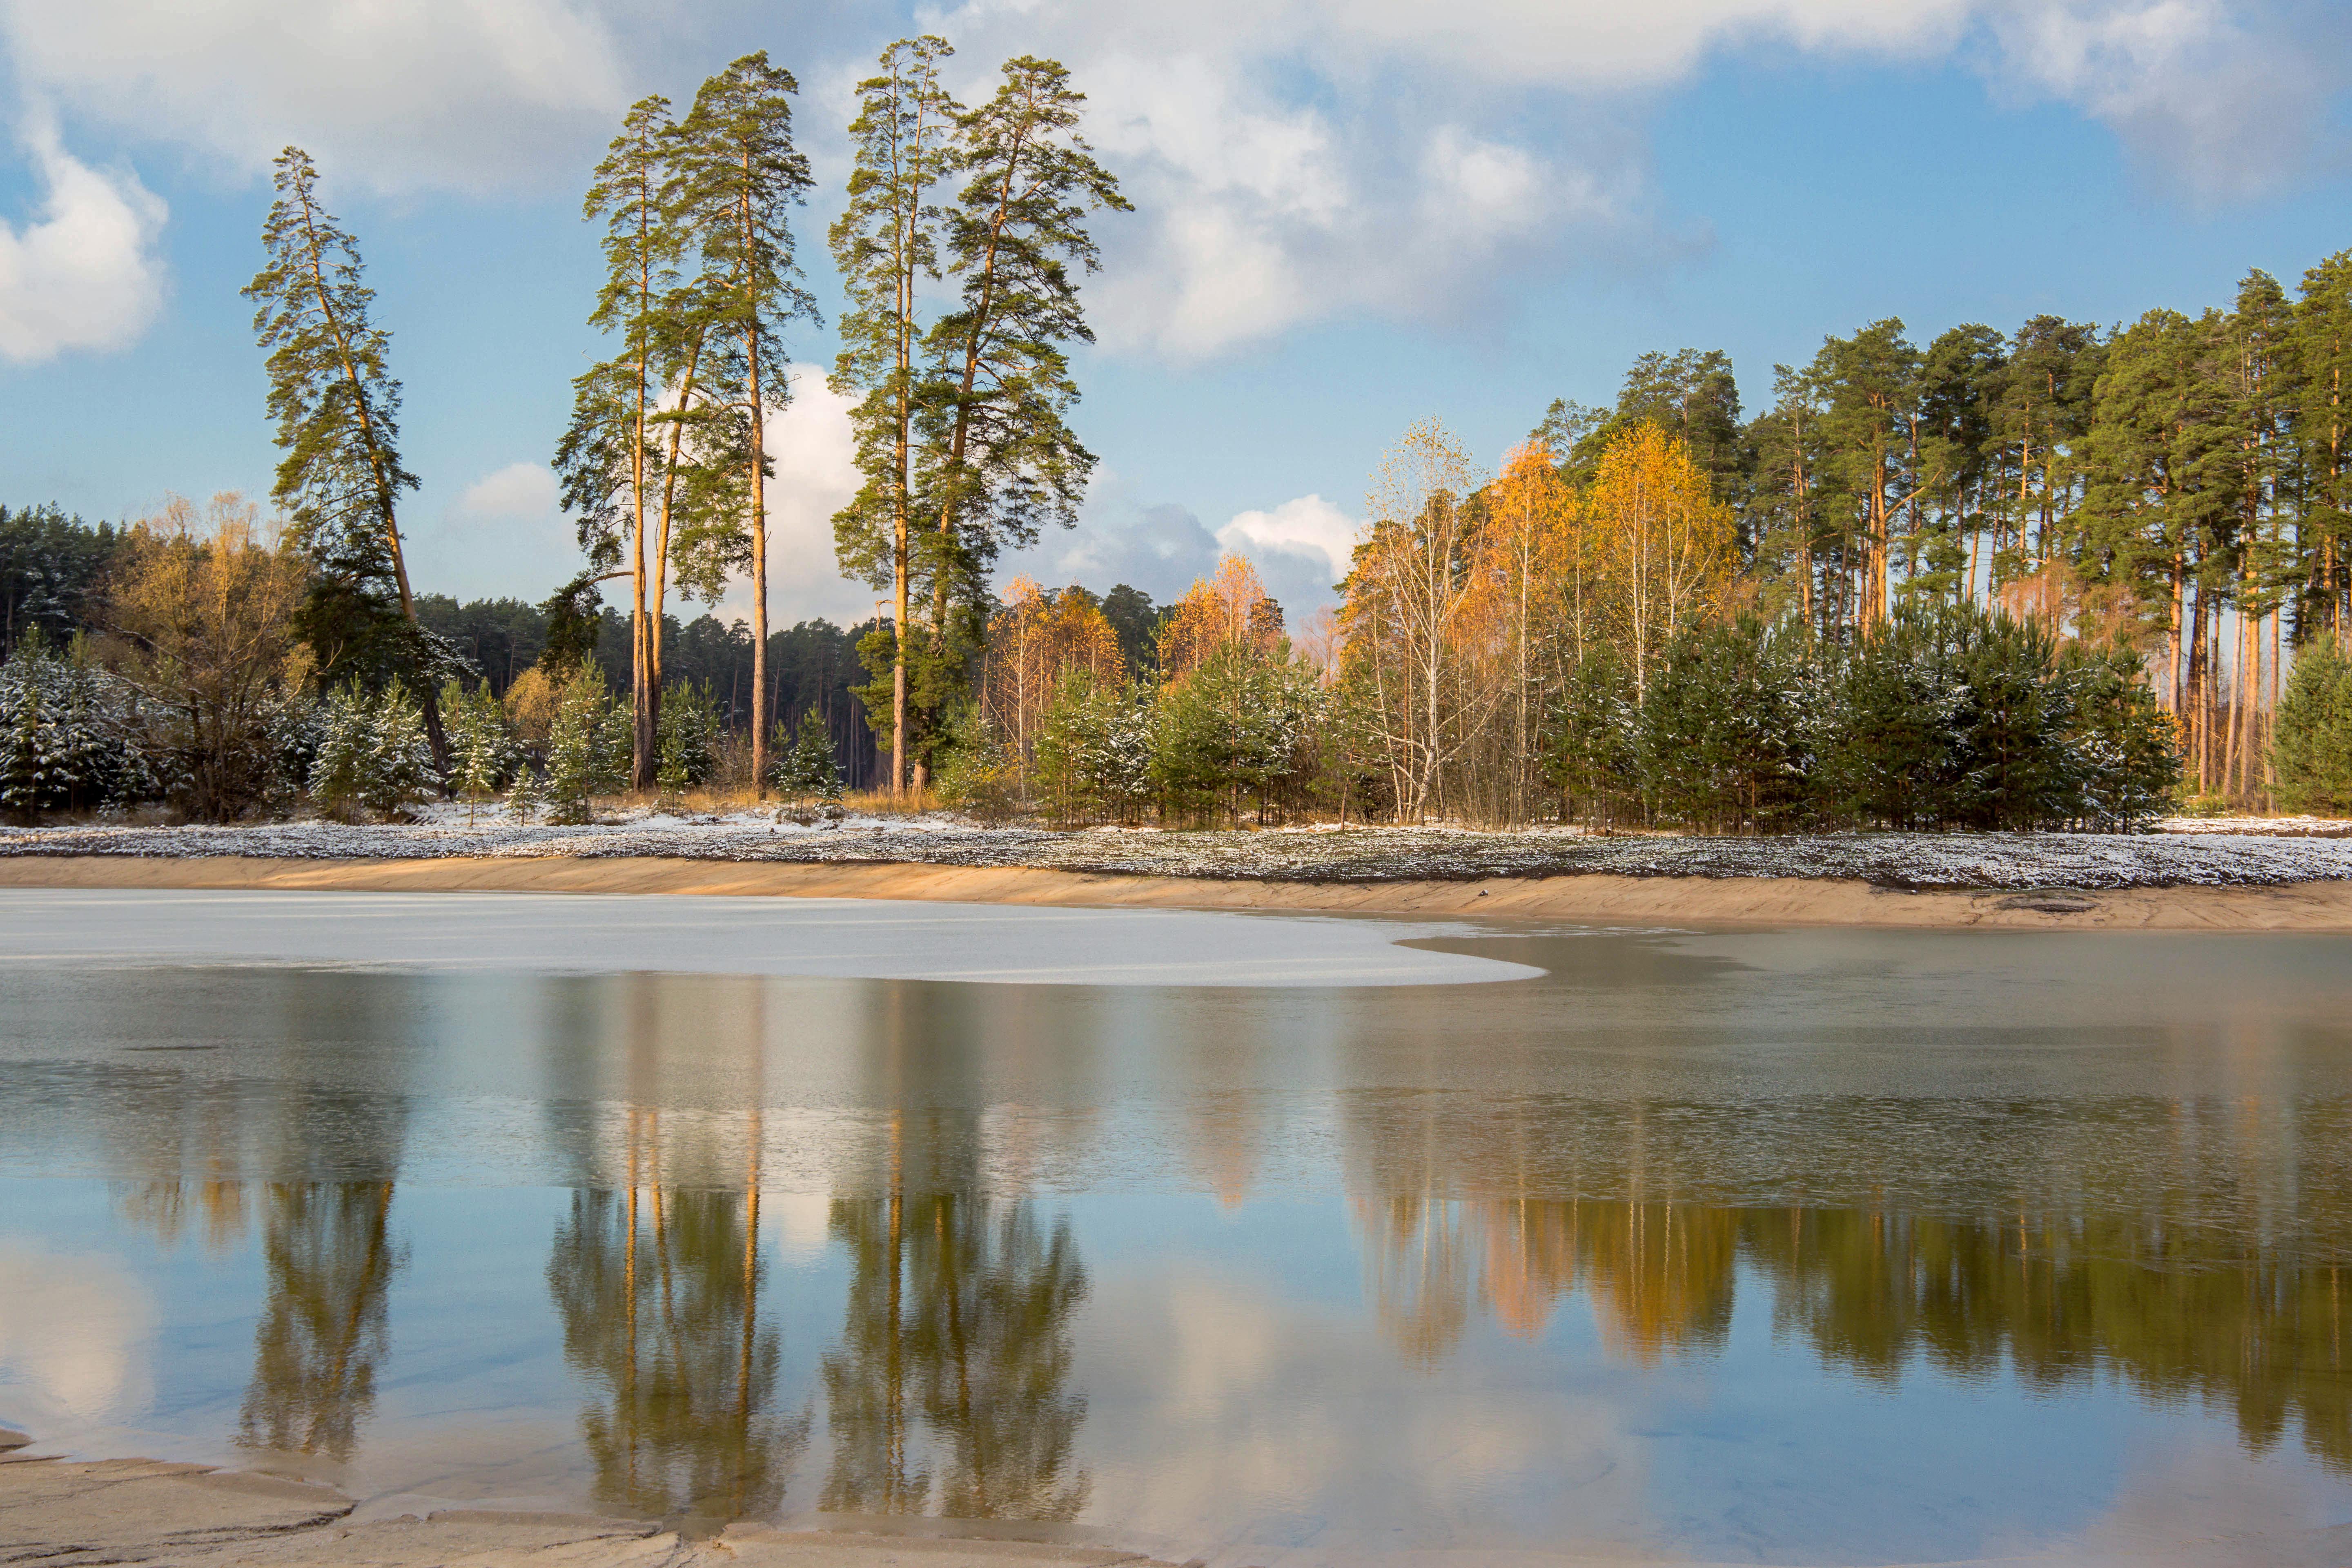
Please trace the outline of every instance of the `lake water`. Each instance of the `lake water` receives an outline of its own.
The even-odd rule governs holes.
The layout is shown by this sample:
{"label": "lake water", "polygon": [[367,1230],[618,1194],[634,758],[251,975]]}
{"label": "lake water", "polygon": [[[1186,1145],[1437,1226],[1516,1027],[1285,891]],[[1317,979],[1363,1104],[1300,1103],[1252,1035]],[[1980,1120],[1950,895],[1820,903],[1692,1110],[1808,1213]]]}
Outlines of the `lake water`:
{"label": "lake water", "polygon": [[1343,1563],[1396,1552],[1564,1550],[1768,1563],[2147,1559],[2300,1562],[2352,1517],[2352,1393],[2344,1348],[2352,1215],[2352,941],[2338,938],[1953,932],[1534,932],[1499,925],[1419,940],[1398,958],[1496,958],[1539,973],[1487,984],[1228,987],[58,961],[0,964],[0,1419],[61,1450],[225,1461],[334,1481],[383,1514],[479,1503],[659,1516],[699,1531],[740,1517],[862,1524],[894,1516],[1249,1564]]}

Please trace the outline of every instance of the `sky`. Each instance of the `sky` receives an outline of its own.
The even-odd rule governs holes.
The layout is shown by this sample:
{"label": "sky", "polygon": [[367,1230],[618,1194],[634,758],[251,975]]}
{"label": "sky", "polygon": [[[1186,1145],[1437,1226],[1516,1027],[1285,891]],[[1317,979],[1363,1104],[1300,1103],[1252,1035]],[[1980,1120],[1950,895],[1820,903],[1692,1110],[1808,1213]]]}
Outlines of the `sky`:
{"label": "sky", "polygon": [[[1058,58],[1090,98],[1087,132],[1136,208],[1096,219],[1103,262],[1083,295],[1098,342],[1076,355],[1078,434],[1100,459],[1077,525],[1002,563],[1052,585],[1132,584],[1166,601],[1228,550],[1248,555],[1296,620],[1333,596],[1381,451],[1416,419],[1439,417],[1491,470],[1557,396],[1605,404],[1643,350],[1725,349],[1751,409],[1769,396],[1773,364],[1808,360],[1825,336],[1898,315],[1919,342],[1966,321],[2011,330],[2040,311],[2113,325],[2151,308],[2223,305],[2253,267],[2287,280],[2352,241],[2352,6],[2336,0],[1191,0],[1184,5],[981,0],[944,7],[698,0],[0,0],[0,504],[57,503],[93,520],[148,516],[171,495],[267,494],[276,458],[244,286],[257,267],[271,157],[290,142],[315,156],[329,204],[360,239],[404,385],[411,571],[421,591],[541,599],[578,567],[547,464],[569,411],[570,379],[604,351],[585,322],[601,264],[580,194],[629,103],[652,91],[686,103],[703,77],[761,47],[801,81],[797,129],[818,180],[797,229],[810,284],[833,321],[840,302],[823,237],[842,200],[854,87],[893,37],[931,31],[956,46],[950,86],[976,101],[1010,56]],[[830,390],[831,333],[801,328],[793,405],[773,423],[772,616],[864,619],[877,595],[835,567],[829,520],[855,488],[845,400]]]}

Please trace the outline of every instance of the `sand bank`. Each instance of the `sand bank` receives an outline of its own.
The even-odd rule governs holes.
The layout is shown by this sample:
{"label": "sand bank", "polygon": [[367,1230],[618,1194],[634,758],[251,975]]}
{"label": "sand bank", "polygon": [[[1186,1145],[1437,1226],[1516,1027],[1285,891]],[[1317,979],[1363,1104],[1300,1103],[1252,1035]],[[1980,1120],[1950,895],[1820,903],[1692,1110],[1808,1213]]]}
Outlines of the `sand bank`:
{"label": "sand bank", "polygon": [[666,858],[310,859],[21,856],[0,858],[0,888],[562,892],[908,900],[1044,906],[1447,916],[1645,925],[2352,931],[2352,880],[2315,881],[2268,887],[2139,888],[2078,892],[1886,889],[1858,880],[1787,878],[1623,877],[1599,873],[1472,880],[1319,883],[1093,874],[1033,868],[894,864],[738,862]]}
{"label": "sand bank", "polygon": [[350,1498],[328,1487],[269,1476],[142,1459],[80,1462],[0,1456],[0,1562],[55,1565],[151,1563],[195,1568],[1106,1568],[1114,1563],[1155,1568],[1143,1555],[1105,1547],[731,1526],[716,1538],[691,1542],[655,1523],[579,1515],[458,1510],[363,1519]]}

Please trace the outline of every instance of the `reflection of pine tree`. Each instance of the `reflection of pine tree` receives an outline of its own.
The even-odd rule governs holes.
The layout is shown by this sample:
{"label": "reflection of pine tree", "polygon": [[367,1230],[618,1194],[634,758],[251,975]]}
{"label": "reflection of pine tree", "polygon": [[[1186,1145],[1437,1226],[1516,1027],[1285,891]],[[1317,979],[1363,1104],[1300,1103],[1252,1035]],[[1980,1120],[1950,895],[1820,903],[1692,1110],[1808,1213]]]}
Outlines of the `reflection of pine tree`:
{"label": "reflection of pine tree", "polygon": [[735,1192],[676,1191],[656,1184],[644,1189],[578,1192],[555,1237],[547,1277],[564,1329],[565,1358],[598,1389],[598,1402],[582,1412],[583,1436],[596,1471],[596,1497],[604,1505],[646,1517],[719,1522],[775,1512],[807,1436],[808,1420],[776,1409],[781,1345],[776,1329],[759,1322],[759,1294],[766,1268],[757,1248],[756,1197]]}
{"label": "reflection of pine tree", "polygon": [[237,1444],[249,1448],[318,1454],[346,1461],[354,1452],[358,1426],[373,1407],[376,1368],[388,1352],[387,1300],[390,1279],[404,1261],[404,1250],[390,1240],[387,1221],[394,1186],[390,1181],[273,1184],[268,1188],[265,1257],[270,1299],[257,1332],[256,1369],[241,1408]]}
{"label": "reflection of pine tree", "polygon": [[833,1232],[851,1251],[853,1272],[842,1342],[823,1363],[835,1454],[819,1506],[833,1511],[1067,1521],[1087,1501],[1089,1477],[1071,1465],[1086,1400],[1069,1388],[1071,1317],[1087,1291],[1087,1278],[1066,1220],[1045,1232],[1028,1202],[994,1203],[966,1193],[835,1201]]}

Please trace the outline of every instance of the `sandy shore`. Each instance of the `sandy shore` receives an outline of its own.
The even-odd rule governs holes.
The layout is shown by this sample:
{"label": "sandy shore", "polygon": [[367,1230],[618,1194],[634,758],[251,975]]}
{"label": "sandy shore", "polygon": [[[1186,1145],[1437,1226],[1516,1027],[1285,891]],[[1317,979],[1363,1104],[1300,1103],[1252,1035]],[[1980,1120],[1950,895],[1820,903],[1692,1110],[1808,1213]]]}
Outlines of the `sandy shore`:
{"label": "sandy shore", "polygon": [[2352,880],[2254,888],[2180,887],[2088,891],[1896,890],[1853,880],[1778,878],[1636,878],[1593,873],[1555,877],[1338,884],[1088,874],[1031,868],[883,864],[738,862],[662,858],[314,859],[23,856],[0,858],[0,887],[446,892],[472,890],[885,899],[1067,907],[1139,908],[1478,917],[1647,925],[2188,930],[2352,932]]}
{"label": "sandy shore", "polygon": [[692,1542],[653,1523],[577,1515],[460,1510],[361,1519],[351,1498],[327,1487],[265,1475],[142,1459],[82,1462],[0,1455],[0,1563],[37,1563],[50,1568],[137,1563],[196,1568],[1166,1568],[1138,1553],[1114,1549],[1036,1542],[731,1526],[717,1538]]}

